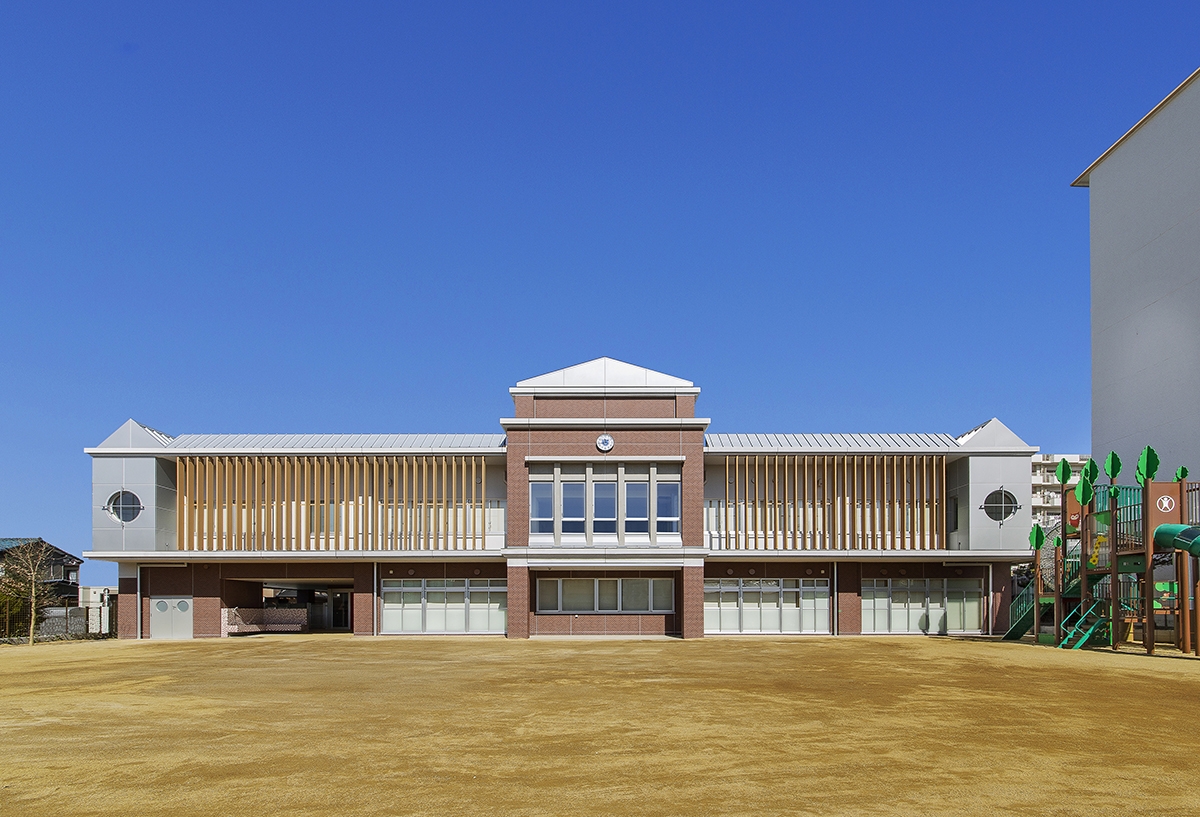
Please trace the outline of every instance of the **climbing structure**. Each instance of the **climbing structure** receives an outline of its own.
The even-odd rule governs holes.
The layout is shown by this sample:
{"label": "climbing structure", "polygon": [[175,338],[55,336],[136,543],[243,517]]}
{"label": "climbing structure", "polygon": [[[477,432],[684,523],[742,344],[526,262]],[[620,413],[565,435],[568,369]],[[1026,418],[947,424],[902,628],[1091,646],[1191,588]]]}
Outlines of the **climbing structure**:
{"label": "climbing structure", "polygon": [[[1090,460],[1075,490],[1063,489],[1063,524],[1051,539],[1036,525],[1029,539],[1037,554],[1033,578],[1011,604],[1009,629],[1004,639],[1019,640],[1032,630],[1036,639],[1066,649],[1105,645],[1117,650],[1139,630],[1145,652],[1154,653],[1157,618],[1173,622],[1175,644],[1182,652],[1200,655],[1200,607],[1194,603],[1200,592],[1200,483],[1186,481],[1187,469],[1179,468],[1174,482],[1155,482],[1158,456],[1148,447],[1139,459],[1136,486],[1117,485],[1121,460],[1111,453],[1104,466],[1110,484],[1095,486],[1099,468]],[[1065,485],[1071,474],[1066,461],[1060,464],[1059,480]],[[1173,581],[1155,581],[1156,566],[1160,573],[1173,573]],[[1053,622],[1052,633],[1041,633],[1043,623]]]}

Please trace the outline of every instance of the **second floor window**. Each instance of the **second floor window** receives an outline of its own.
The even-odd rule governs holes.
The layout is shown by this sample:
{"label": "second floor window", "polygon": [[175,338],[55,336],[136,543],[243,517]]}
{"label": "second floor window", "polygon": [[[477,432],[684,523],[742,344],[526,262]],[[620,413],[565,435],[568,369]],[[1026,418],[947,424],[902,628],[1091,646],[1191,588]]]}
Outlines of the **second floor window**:
{"label": "second floor window", "polygon": [[554,534],[554,519],[553,484],[544,482],[530,483],[530,532]]}
{"label": "second floor window", "polygon": [[530,535],[553,536],[556,544],[564,539],[576,544],[625,541],[628,537],[656,541],[659,534],[678,535],[681,531],[681,463],[534,463],[530,470]]}
{"label": "second floor window", "polygon": [[562,533],[586,533],[586,484],[582,482],[566,482],[561,485],[562,501]]}
{"label": "second floor window", "polygon": [[658,533],[678,533],[680,529],[680,483],[659,483],[657,494],[657,509],[656,528]]}
{"label": "second floor window", "polygon": [[615,534],[617,530],[617,484],[613,482],[598,482],[593,485],[593,533],[608,534]]}
{"label": "second floor window", "polygon": [[625,533],[647,533],[649,529],[649,484],[637,482],[626,483],[625,506]]}

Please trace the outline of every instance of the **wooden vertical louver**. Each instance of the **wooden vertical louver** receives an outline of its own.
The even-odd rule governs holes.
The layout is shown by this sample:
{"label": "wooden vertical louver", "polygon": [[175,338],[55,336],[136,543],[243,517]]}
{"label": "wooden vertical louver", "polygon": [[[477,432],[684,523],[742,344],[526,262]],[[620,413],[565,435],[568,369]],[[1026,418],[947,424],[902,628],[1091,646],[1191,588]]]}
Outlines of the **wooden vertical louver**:
{"label": "wooden vertical louver", "polygon": [[178,549],[192,551],[296,551],[479,550],[486,545],[486,466],[482,456],[440,456],[318,456],[312,457],[256,456],[180,456],[177,467],[177,509]]}
{"label": "wooden vertical louver", "polygon": [[946,456],[935,455],[725,455],[724,503],[710,519],[720,527],[713,540],[724,550],[924,550],[945,548],[944,494],[946,478]]}

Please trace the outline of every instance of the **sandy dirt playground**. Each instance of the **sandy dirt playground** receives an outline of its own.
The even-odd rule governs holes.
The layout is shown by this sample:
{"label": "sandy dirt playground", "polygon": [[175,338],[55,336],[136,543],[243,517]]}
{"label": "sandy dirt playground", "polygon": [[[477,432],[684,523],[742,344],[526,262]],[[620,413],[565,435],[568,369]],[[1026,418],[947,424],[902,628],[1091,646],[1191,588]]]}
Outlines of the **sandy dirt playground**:
{"label": "sandy dirt playground", "polygon": [[223,641],[62,643],[0,649],[0,815],[381,815],[436,814],[592,815],[951,814],[1200,815],[1200,661],[1180,657],[1070,653],[1028,645],[930,638],[760,639],[621,641],[266,636]]}

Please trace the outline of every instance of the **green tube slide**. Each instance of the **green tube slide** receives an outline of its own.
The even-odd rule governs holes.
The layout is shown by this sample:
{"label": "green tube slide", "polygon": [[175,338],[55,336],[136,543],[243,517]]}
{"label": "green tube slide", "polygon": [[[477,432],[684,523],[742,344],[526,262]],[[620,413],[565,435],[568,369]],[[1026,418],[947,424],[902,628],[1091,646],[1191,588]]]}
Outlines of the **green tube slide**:
{"label": "green tube slide", "polygon": [[1176,524],[1166,524],[1157,526],[1153,535],[1155,550],[1167,550],[1176,549],[1185,551],[1193,556],[1200,556],[1200,527]]}

